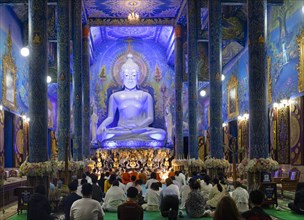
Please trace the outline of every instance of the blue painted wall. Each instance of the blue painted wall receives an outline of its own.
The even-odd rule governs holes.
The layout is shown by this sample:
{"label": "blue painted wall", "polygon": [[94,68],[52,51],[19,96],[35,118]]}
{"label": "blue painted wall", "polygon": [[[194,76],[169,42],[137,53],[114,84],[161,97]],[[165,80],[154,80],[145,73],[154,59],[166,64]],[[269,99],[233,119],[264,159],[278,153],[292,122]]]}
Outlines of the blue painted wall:
{"label": "blue painted wall", "polygon": [[22,37],[22,31],[21,26],[9,7],[4,6],[0,6],[0,66],[0,97],[2,101],[2,85],[3,75],[2,60],[2,56],[6,53],[7,49],[7,35],[10,28],[13,45],[12,52],[12,57],[14,58],[17,69],[16,84],[17,94],[16,98],[17,102],[16,114],[24,114],[28,115],[28,59],[20,55],[20,50],[23,46]]}

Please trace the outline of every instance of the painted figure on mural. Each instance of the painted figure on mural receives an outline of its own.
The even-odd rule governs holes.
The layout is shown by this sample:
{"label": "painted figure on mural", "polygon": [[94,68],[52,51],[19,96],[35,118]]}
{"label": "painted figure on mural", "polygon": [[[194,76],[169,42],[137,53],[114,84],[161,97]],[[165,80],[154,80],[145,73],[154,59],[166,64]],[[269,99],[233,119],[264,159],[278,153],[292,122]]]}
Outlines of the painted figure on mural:
{"label": "painted figure on mural", "polygon": [[52,104],[48,98],[48,126],[49,128],[53,128],[54,124],[54,119],[53,108]]}
{"label": "painted figure on mural", "polygon": [[168,105],[166,108],[166,114],[165,118],[167,130],[167,134],[168,134],[167,138],[167,142],[169,143],[173,143],[173,138],[172,140],[173,134],[173,124],[172,115],[170,109],[170,108]]}
{"label": "painted figure on mural", "polygon": [[50,131],[51,141],[51,157],[55,159],[56,159],[58,155],[58,151],[57,140],[55,136],[55,132],[54,131]]}
{"label": "painted figure on mural", "polygon": [[[102,122],[97,131],[97,137],[99,141],[112,140],[110,141],[127,140],[156,140],[163,141],[166,137],[166,133],[164,130],[150,127],[149,126],[154,120],[153,100],[151,95],[147,92],[138,89],[139,73],[140,75],[139,67],[133,60],[133,54],[128,54],[126,62],[121,66],[121,76],[124,86],[123,90],[112,94],[109,99],[108,110],[108,117]],[[116,127],[108,128],[108,127],[114,120],[115,114],[118,109],[119,119]]]}
{"label": "painted figure on mural", "polygon": [[288,62],[288,56],[286,48],[286,44],[284,41],[282,44],[282,59],[283,65],[287,64]]}

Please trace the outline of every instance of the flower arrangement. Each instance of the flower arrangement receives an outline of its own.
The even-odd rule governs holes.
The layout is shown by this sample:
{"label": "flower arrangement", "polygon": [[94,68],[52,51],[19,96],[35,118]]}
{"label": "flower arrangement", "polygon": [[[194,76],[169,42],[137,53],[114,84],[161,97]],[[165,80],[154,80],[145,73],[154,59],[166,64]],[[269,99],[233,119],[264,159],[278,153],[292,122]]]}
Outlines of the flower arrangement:
{"label": "flower arrangement", "polygon": [[230,164],[229,164],[228,160],[223,159],[219,159],[208,157],[206,161],[205,159],[205,165],[207,169],[224,169],[228,168]]}
{"label": "flower arrangement", "polygon": [[199,167],[200,167],[204,168],[205,166],[204,162],[200,159],[191,158],[193,159],[188,159],[187,163],[188,161],[188,166]]}
{"label": "flower arrangement", "polygon": [[[75,172],[77,172],[79,169],[83,169],[84,167],[84,162],[82,161],[68,161],[68,171]],[[57,163],[58,171],[65,171],[65,161],[58,161]]]}
{"label": "flower arrangement", "polygon": [[187,166],[188,164],[187,160],[185,159],[173,159],[171,163],[172,163],[173,166]]}
{"label": "flower arrangement", "polygon": [[49,161],[32,163],[28,162],[27,159],[21,164],[21,165],[19,168],[19,175],[22,176],[24,175],[29,176],[45,176],[52,175],[57,171],[56,167],[56,162],[52,160]]}
{"label": "flower arrangement", "polygon": [[263,172],[271,172],[277,170],[279,167],[279,163],[271,158],[255,158],[250,160],[246,158],[239,164],[238,168],[238,172],[239,170],[240,174],[248,173]]}

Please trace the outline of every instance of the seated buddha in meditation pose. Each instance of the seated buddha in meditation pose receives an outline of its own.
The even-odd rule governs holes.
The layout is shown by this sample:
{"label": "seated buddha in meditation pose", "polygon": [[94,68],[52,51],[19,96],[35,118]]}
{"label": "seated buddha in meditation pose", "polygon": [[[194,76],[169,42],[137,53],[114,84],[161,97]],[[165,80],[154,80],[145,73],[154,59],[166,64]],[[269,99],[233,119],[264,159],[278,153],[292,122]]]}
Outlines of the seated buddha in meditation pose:
{"label": "seated buddha in meditation pose", "polygon": [[[153,128],[148,126],[154,121],[153,99],[151,95],[147,92],[137,89],[140,74],[139,67],[133,60],[133,54],[127,54],[127,61],[122,66],[120,74],[123,82],[124,87],[122,91],[119,91],[112,94],[109,99],[108,110],[108,117],[98,126],[97,134],[99,141],[106,141],[133,140],[146,141],[151,140],[164,141],[166,137],[166,132],[162,129]],[[117,126],[112,128],[106,128],[113,122],[115,114],[118,109],[119,117]]]}

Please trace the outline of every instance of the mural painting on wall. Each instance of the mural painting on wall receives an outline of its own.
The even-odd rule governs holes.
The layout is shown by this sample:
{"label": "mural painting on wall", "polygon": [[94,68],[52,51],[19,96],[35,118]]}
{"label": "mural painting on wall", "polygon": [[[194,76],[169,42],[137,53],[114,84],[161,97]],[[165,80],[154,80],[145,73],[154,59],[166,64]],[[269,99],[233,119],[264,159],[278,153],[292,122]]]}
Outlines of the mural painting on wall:
{"label": "mural painting on wall", "polygon": [[12,41],[10,29],[8,34],[7,41],[7,52],[2,58],[2,68],[3,72],[2,87],[2,101],[3,105],[12,110],[16,110],[17,106],[16,101],[16,78],[17,68],[15,64],[14,58],[12,56]]}
{"label": "mural painting on wall", "polygon": [[228,90],[228,118],[233,118],[237,117],[239,113],[238,100],[238,81],[236,77],[234,76],[232,76],[227,86]]}
{"label": "mural painting on wall", "polygon": [[[91,71],[92,75],[91,88],[95,91],[92,91],[91,104],[91,118],[91,142],[96,143],[96,133],[98,133],[96,130],[107,116],[108,114],[108,104],[110,95],[121,90],[123,84],[122,79],[120,74],[122,65],[126,62],[127,54],[132,54],[134,62],[139,66],[140,75],[138,81],[138,88],[148,93],[152,96],[154,109],[154,121],[151,126],[157,128],[161,128],[167,131],[168,135],[172,134],[174,124],[172,116],[174,111],[174,86],[173,69],[166,64],[164,56],[158,45],[155,45],[151,42],[145,42],[138,40],[131,40],[129,39],[125,41],[109,41],[108,44],[113,50],[101,50],[97,56],[95,64],[92,66]],[[174,138],[170,137],[171,141]]]}
{"label": "mural painting on wall", "polygon": [[304,121],[303,117],[304,97],[300,97],[293,100],[293,104],[290,105],[290,153],[291,151],[290,158],[291,159],[290,163],[294,165],[300,165],[304,163],[304,152],[303,148],[304,142],[304,134],[303,125]]}
{"label": "mural painting on wall", "polygon": [[277,160],[277,108],[270,108],[269,111],[269,126],[270,144],[270,156],[275,160]]}
{"label": "mural painting on wall", "polygon": [[24,151],[24,135],[23,126],[22,117],[16,116],[14,118],[14,157],[15,164],[14,162],[15,167],[19,167],[24,159],[23,156],[25,152]]}
{"label": "mural painting on wall", "polygon": [[297,37],[303,31],[304,25],[303,15],[301,10],[302,6],[302,1],[286,0],[282,6],[278,7],[272,7],[269,16],[269,35],[267,44],[269,57],[271,55],[271,73],[273,97],[273,101],[278,101],[284,98],[288,98],[295,95],[298,95],[298,74],[296,70],[299,60]]}

